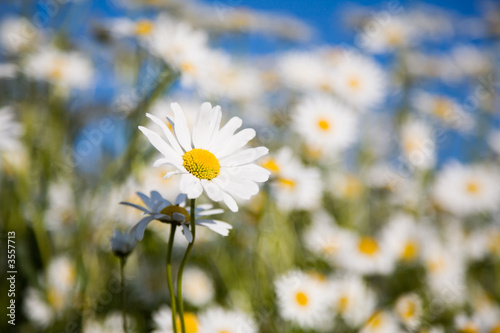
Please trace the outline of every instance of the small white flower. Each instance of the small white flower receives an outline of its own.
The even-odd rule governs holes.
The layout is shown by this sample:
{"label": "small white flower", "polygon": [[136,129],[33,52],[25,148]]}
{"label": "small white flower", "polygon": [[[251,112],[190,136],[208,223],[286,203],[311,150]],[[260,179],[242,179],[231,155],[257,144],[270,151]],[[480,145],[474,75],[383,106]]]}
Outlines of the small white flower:
{"label": "small white flower", "polygon": [[213,108],[210,103],[203,103],[197,116],[196,122],[191,131],[188,127],[184,113],[178,104],[174,103],[170,106],[174,112],[174,118],[168,118],[175,134],[159,119],[151,115],[147,114],[162,130],[167,139],[167,142],[158,134],[144,127],[139,128],[163,157],[155,162],[154,166],[169,164],[175,167],[175,171],[167,173],[166,178],[181,173],[180,192],[185,193],[191,199],[199,197],[204,191],[211,200],[218,202],[223,201],[234,212],[239,209],[234,197],[241,199],[248,199],[260,190],[256,183],[267,181],[270,172],[252,163],[257,159],[267,154],[269,149],[262,147],[242,149],[256,134],[253,129],[245,129],[235,134],[234,133],[242,124],[241,118],[235,117],[231,118],[225,126],[219,128],[222,115],[219,105]]}
{"label": "small white flower", "polygon": [[200,326],[199,333],[218,333],[222,332],[229,333],[257,333],[257,325],[253,319],[245,313],[238,310],[226,310],[217,307],[215,308],[211,308],[200,314],[199,317]]}
{"label": "small white flower", "polygon": [[204,306],[212,300],[214,296],[215,292],[213,282],[209,276],[202,270],[198,268],[194,267],[187,267],[184,272],[183,279],[183,295],[188,302],[198,307]]}
{"label": "small white flower", "polygon": [[21,145],[20,138],[23,134],[24,130],[22,126],[19,122],[15,120],[15,113],[12,107],[8,106],[0,108],[0,153],[6,151],[13,151],[19,149]]}
{"label": "small white flower", "polygon": [[401,142],[400,144],[404,155],[411,166],[421,170],[428,170],[434,166],[436,159],[436,145],[434,139],[434,134],[431,128],[424,122],[414,119],[409,119],[401,126]]}
{"label": "small white flower", "polygon": [[[151,221],[156,220],[165,223],[174,223],[182,226],[184,235],[190,243],[192,240],[192,236],[189,223],[190,223],[191,211],[190,207],[185,207],[186,199],[186,195],[182,194],[178,196],[173,204],[169,201],[165,199],[156,191],[152,191],[149,197],[138,191],[137,194],[145,204],[147,208],[128,202],[120,202],[121,204],[130,206],[141,210],[146,217],[141,220],[131,229],[130,233],[135,236],[138,241],[142,240],[146,227]],[[204,226],[223,236],[227,236],[232,226],[226,222],[205,218],[206,216],[223,213],[223,209],[212,209],[212,205],[208,204],[197,205],[194,212],[197,225]]]}
{"label": "small white flower", "polygon": [[[153,314],[154,328],[153,333],[173,333],[174,331],[172,324],[172,315],[171,310],[168,306],[164,305],[157,311]],[[188,333],[196,333],[201,332],[200,323],[197,315],[191,312],[184,311],[184,319],[186,331]],[[178,333],[181,330],[179,316],[176,322],[177,329]]]}
{"label": "small white flower", "polygon": [[417,294],[412,293],[400,296],[397,300],[395,307],[395,311],[398,316],[400,321],[407,327],[411,330],[415,330],[421,323],[423,311],[422,305],[422,301]]}
{"label": "small white flower", "polygon": [[400,332],[398,324],[395,317],[391,312],[383,311],[379,311],[372,315],[372,316],[367,322],[364,326],[359,332],[362,333],[398,333]]}

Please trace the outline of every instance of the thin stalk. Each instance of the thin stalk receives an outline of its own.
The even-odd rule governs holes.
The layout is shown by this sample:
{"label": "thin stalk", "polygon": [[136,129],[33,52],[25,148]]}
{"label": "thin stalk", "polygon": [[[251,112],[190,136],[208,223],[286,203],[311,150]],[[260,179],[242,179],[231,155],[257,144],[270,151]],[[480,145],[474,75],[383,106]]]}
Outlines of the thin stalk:
{"label": "thin stalk", "polygon": [[167,282],[170,295],[171,307],[172,317],[172,321],[173,333],[177,333],[177,325],[176,321],[177,317],[176,310],[176,300],[174,292],[173,282],[172,277],[171,264],[172,252],[175,234],[176,229],[177,225],[174,223],[171,224],[171,229],[168,244],[166,264],[167,272]]}
{"label": "thin stalk", "polygon": [[122,319],[123,329],[125,333],[128,333],[127,325],[126,320],[126,313],[125,308],[126,310],[125,295],[125,284],[124,271],[124,267],[126,262],[126,258],[122,257],[120,259],[120,265],[121,285],[121,305]]}
{"label": "thin stalk", "polygon": [[177,286],[179,310],[181,327],[182,333],[186,333],[185,327],[184,316],[183,300],[182,293],[182,284],[183,272],[194,243],[195,239],[195,199],[191,199],[190,208],[191,206],[190,213],[190,224],[192,236],[192,240],[189,244],[187,248],[180,266],[178,274],[177,282]]}

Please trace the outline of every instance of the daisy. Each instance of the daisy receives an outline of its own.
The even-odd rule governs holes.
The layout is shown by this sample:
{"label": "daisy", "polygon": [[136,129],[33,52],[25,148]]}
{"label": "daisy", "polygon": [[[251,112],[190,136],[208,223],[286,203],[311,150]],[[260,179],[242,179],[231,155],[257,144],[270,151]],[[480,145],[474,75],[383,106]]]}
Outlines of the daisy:
{"label": "daisy", "polygon": [[[156,191],[152,191],[150,197],[140,192],[137,193],[144,203],[147,208],[128,202],[120,202],[120,204],[127,205],[141,210],[146,217],[141,220],[132,228],[130,232],[139,242],[143,238],[146,227],[151,221],[156,220],[165,223],[175,223],[182,226],[184,235],[190,243],[192,240],[192,235],[189,229],[190,217],[192,213],[190,207],[185,208],[186,196],[182,194],[178,196],[173,204],[169,201],[165,199]],[[223,236],[227,236],[232,226],[225,222],[204,218],[206,216],[223,213],[223,209],[212,209],[212,205],[207,204],[198,205],[195,209],[196,224],[206,227]]]}
{"label": "daisy", "polygon": [[332,294],[334,295],[333,306],[334,309],[350,327],[355,328],[360,326],[368,319],[375,309],[376,301],[376,295],[364,282],[358,275],[346,275],[344,276],[335,277],[331,282]]}
{"label": "daisy", "polygon": [[312,219],[313,223],[304,231],[303,236],[305,247],[310,251],[322,257],[333,265],[337,265],[338,255],[341,251],[342,247],[346,246],[346,242],[354,236],[348,231],[338,227],[333,220],[333,218],[326,212],[322,210],[315,212]]}
{"label": "daisy", "polygon": [[387,86],[387,81],[385,73],[379,65],[373,60],[367,57],[357,54],[349,53],[343,56],[336,65],[334,75],[334,91],[338,97],[361,111],[371,107],[376,106],[382,102],[386,94]]}
{"label": "daisy", "polygon": [[65,52],[49,47],[41,50],[36,53],[29,55],[25,60],[25,65],[24,70],[26,75],[38,80],[44,80],[55,84],[64,89],[72,88],[79,89],[85,89],[90,87],[93,81],[94,73],[94,68],[90,60],[82,54],[78,52]]}
{"label": "daisy", "polygon": [[434,166],[436,159],[436,148],[433,131],[428,125],[421,121],[414,119],[409,119],[401,126],[401,147],[405,157],[412,166],[418,169],[427,170]]}
{"label": "daisy", "polygon": [[420,325],[422,318],[423,311],[421,298],[416,294],[413,293],[400,296],[397,300],[395,307],[395,311],[400,321],[408,328],[412,331],[416,329]]}
{"label": "daisy", "polygon": [[334,173],[330,178],[330,190],[336,197],[348,200],[354,200],[359,199],[362,194],[364,189],[364,185],[361,181],[356,175],[348,173]]}
{"label": "daisy", "polygon": [[5,51],[11,54],[17,54],[23,51],[25,51],[36,45],[39,37],[39,33],[35,26],[26,18],[14,17],[8,17],[2,19],[0,26],[0,44]]}
{"label": "daisy", "polygon": [[[153,333],[173,333],[172,318],[171,309],[167,306],[163,305],[157,312],[153,313],[154,328]],[[196,333],[201,332],[200,324],[199,319],[196,314],[189,312],[185,312],[184,317],[186,333]],[[181,320],[177,319],[177,331],[180,331],[180,321]]]}
{"label": "daisy", "polygon": [[141,19],[134,21],[130,19],[121,17],[123,18],[112,19],[107,25],[110,32],[118,37],[132,37],[145,38],[153,33],[154,27],[154,21],[147,19]]}
{"label": "daisy", "polygon": [[207,304],[214,298],[215,292],[213,282],[211,278],[202,270],[196,267],[187,267],[184,272],[183,279],[183,295],[188,302],[195,306],[199,307],[203,306]]}
{"label": "daisy", "polygon": [[5,106],[0,109],[0,153],[7,151],[14,151],[20,149],[21,145],[20,139],[24,132],[24,127],[14,118],[16,118],[14,110],[11,106]]}
{"label": "daisy", "polygon": [[112,252],[118,257],[125,258],[131,253],[135,246],[136,240],[135,236],[133,234],[117,231],[119,230],[114,230],[112,236],[110,240]]}
{"label": "daisy", "polygon": [[[86,321],[83,326],[82,333],[123,333],[122,318],[122,314],[116,312],[112,312],[106,316],[106,318],[102,322],[94,319]],[[136,325],[134,319],[127,316],[127,332],[136,332],[135,327]]]}
{"label": "daisy", "polygon": [[257,333],[258,330],[255,321],[245,313],[238,310],[225,310],[216,306],[207,310],[199,315],[200,328],[199,333]]}
{"label": "daisy", "polygon": [[455,317],[454,321],[455,323],[455,327],[459,333],[477,333],[481,332],[479,323],[477,322],[476,318],[472,318],[464,314],[460,314],[456,316]]}
{"label": "daisy", "polygon": [[357,133],[357,121],[356,117],[352,111],[330,96],[324,95],[317,95],[315,96],[302,99],[294,109],[292,115],[293,121],[292,125],[294,129],[305,141],[308,146],[312,149],[321,151],[329,156],[338,154],[351,146],[356,141]]}
{"label": "daisy", "polygon": [[388,20],[375,15],[374,19],[367,22],[361,34],[356,39],[357,44],[370,52],[378,54],[394,51],[396,49],[410,45],[416,42],[417,35],[415,29],[401,16],[391,15]]}
{"label": "daisy", "polygon": [[44,219],[46,227],[51,230],[61,230],[70,228],[74,226],[75,210],[75,202],[74,193],[68,181],[59,181],[58,183],[50,183],[48,191],[48,205]]}
{"label": "daisy", "polygon": [[331,317],[329,310],[329,303],[330,299],[326,288],[315,277],[300,271],[292,271],[279,277],[275,282],[275,287],[279,312],[282,318],[294,322],[300,327],[306,329],[322,329],[328,324]]}
{"label": "daisy", "polygon": [[333,91],[333,75],[332,71],[325,68],[325,63],[317,53],[311,52],[298,52],[294,51],[280,56],[277,61],[278,75],[279,75],[283,85],[292,89],[305,92],[324,91]]}
{"label": "daisy", "polygon": [[459,216],[484,212],[491,212],[497,210],[500,202],[500,177],[497,171],[490,167],[481,165],[466,166],[455,162],[447,165],[438,173],[433,189],[433,197],[436,203],[443,209]]}
{"label": "daisy", "polygon": [[239,209],[234,198],[243,199],[248,199],[260,190],[256,182],[266,182],[269,176],[269,171],[252,163],[257,159],[267,154],[269,149],[262,147],[242,149],[256,134],[253,129],[245,129],[235,134],[234,133],[242,124],[241,118],[235,117],[231,118],[225,126],[219,128],[222,114],[219,106],[212,108],[211,103],[203,103],[198,114],[195,124],[191,132],[186,123],[186,119],[180,105],[174,103],[170,106],[174,112],[174,118],[168,118],[174,131],[174,135],[170,130],[161,120],[149,114],[146,115],[162,129],[167,141],[162,138],[156,133],[139,125],[140,130],[144,133],[151,143],[164,157],[155,162],[154,166],[169,164],[175,167],[176,171],[167,173],[165,177],[169,177],[176,174],[181,174],[180,191],[186,194],[189,199],[197,198],[205,191],[210,199],[217,202],[223,201],[234,213]]}
{"label": "daisy", "polygon": [[385,243],[396,256],[400,260],[404,262],[413,262],[420,257],[421,247],[421,234],[416,222],[410,215],[402,214],[396,214],[390,218],[383,230],[383,238]]}
{"label": "daisy", "polygon": [[374,313],[364,326],[359,332],[362,333],[398,333],[400,332],[398,324],[394,315],[387,311],[379,311]]}

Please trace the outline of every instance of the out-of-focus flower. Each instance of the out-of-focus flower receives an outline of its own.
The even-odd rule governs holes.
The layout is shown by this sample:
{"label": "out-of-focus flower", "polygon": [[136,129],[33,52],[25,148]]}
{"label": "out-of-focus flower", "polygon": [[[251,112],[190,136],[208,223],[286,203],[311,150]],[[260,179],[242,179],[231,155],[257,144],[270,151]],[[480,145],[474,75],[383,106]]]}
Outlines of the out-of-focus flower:
{"label": "out-of-focus flower", "polygon": [[295,52],[286,53],[278,57],[277,63],[278,73],[284,86],[288,87],[295,90],[307,92],[322,91],[333,91],[333,77],[334,73],[326,67],[324,62],[317,53],[309,52]]}
{"label": "out-of-focus flower", "polygon": [[18,68],[15,64],[7,63],[1,63],[0,66],[0,78],[12,78],[16,76],[18,69]]}
{"label": "out-of-focus flower", "polygon": [[383,235],[384,243],[389,247],[391,252],[395,253],[398,259],[404,262],[413,262],[420,258],[421,250],[421,233],[414,218],[409,215],[399,213],[391,217],[388,222],[383,231]]}
{"label": "out-of-focus flower", "polygon": [[300,271],[292,271],[277,278],[275,285],[279,312],[282,318],[293,322],[302,328],[309,329],[322,329],[327,325],[331,319],[329,311],[329,305],[330,297],[328,296],[327,287],[313,276]]}
{"label": "out-of-focus flower", "polygon": [[500,130],[493,130],[488,136],[488,143],[490,147],[496,154],[500,156]]}
{"label": "out-of-focus flower", "polygon": [[321,210],[314,213],[312,220],[312,224],[304,231],[303,236],[304,243],[307,249],[325,259],[332,265],[337,265],[338,255],[343,247],[346,246],[346,242],[354,236],[348,231],[341,228],[336,225],[333,220],[327,212]]}
{"label": "out-of-focus flower", "polygon": [[454,48],[452,52],[451,56],[460,70],[462,70],[464,74],[472,76],[477,76],[481,75],[485,73],[491,69],[491,65],[487,55],[484,51],[482,51],[471,45],[461,45]]}
{"label": "out-of-focus flower", "polygon": [[275,154],[267,159],[264,159],[261,165],[272,172],[271,193],[275,199],[278,207],[283,210],[288,211],[295,209],[313,210],[319,207],[322,193],[323,186],[320,173],[318,169],[313,167],[305,167],[296,157],[292,156],[292,150],[288,147],[284,147]]}
{"label": "out-of-focus flower", "polygon": [[15,112],[11,106],[5,106],[0,109],[0,153],[7,151],[11,151],[19,149],[21,145],[20,138],[24,132],[23,126],[15,119]]}
{"label": "out-of-focus flower", "polygon": [[69,52],[63,52],[54,48],[50,47],[42,49],[36,53],[30,55],[26,57],[25,62],[24,71],[26,75],[38,80],[44,80],[52,83],[63,89],[86,89],[90,87],[93,81],[94,73],[94,68],[91,62],[87,57],[80,53],[75,51]]}
{"label": "out-of-focus flower", "polygon": [[455,327],[459,333],[478,333],[482,330],[480,330],[480,325],[476,322],[475,318],[472,318],[464,314],[460,314],[455,317],[454,322],[455,320]]}
{"label": "out-of-focus flower", "polygon": [[392,15],[387,19],[383,16],[380,17],[375,15],[374,19],[366,23],[361,31],[356,40],[357,44],[368,51],[376,54],[390,52],[396,49],[408,46],[417,43],[417,34],[415,30],[403,17]]}
{"label": "out-of-focus flower", "polygon": [[[108,314],[104,320],[105,321],[99,321],[95,319],[89,320],[84,323],[82,331],[84,333],[123,333],[122,316],[119,312],[113,312]],[[135,327],[135,321],[127,315],[127,331],[133,333],[131,332],[136,332]]]}
{"label": "out-of-focus flower", "polygon": [[383,100],[386,94],[387,86],[387,81],[385,73],[375,61],[370,58],[352,52],[346,51],[344,55],[340,57],[333,74],[334,91],[337,96],[349,104],[362,111],[368,108],[379,105]]}
{"label": "out-of-focus flower", "polygon": [[199,333],[217,333],[221,332],[234,333],[257,333],[258,329],[256,323],[248,314],[238,310],[226,310],[218,307],[208,309],[199,315],[200,328]]}
{"label": "out-of-focus flower", "polygon": [[[171,309],[167,306],[163,306],[153,314],[154,328],[153,333],[173,333],[174,331],[172,323],[172,316]],[[186,333],[195,333],[202,332],[202,328],[200,327],[200,323],[197,315],[191,312],[184,312],[184,320],[186,331]],[[178,317],[176,323],[177,331],[180,331],[180,321]]]}
{"label": "out-of-focus flower", "polygon": [[14,17],[7,17],[2,20],[0,27],[0,44],[5,51],[11,54],[17,54],[35,46],[39,37],[39,33],[35,26],[32,25],[26,18]]}
{"label": "out-of-focus flower", "polygon": [[135,37],[144,39],[145,38],[153,33],[155,26],[154,21],[147,19],[140,19],[135,21],[128,18],[120,18],[114,19],[107,23],[106,25],[110,32],[117,37]]}
{"label": "out-of-focus flower", "polygon": [[330,177],[331,179],[329,188],[336,197],[348,200],[355,200],[359,198],[363,193],[364,189],[364,185],[360,179],[356,175],[348,173],[335,173]]}
{"label": "out-of-focus flower", "polygon": [[376,301],[376,294],[370,289],[368,287],[360,277],[356,275],[346,275],[344,276],[334,277],[330,283],[334,297],[333,304],[334,309],[343,319],[347,324],[353,328],[361,326],[368,319],[375,309]]}
{"label": "out-of-focus flower", "polygon": [[359,332],[362,333],[396,333],[400,332],[398,324],[395,317],[393,313],[386,311],[379,311],[374,314],[370,318]]}
{"label": "out-of-focus flower", "polygon": [[[190,243],[192,240],[192,235],[189,227],[190,217],[192,213],[190,207],[185,208],[186,199],[186,195],[180,194],[173,204],[169,201],[165,199],[156,191],[152,191],[150,197],[139,192],[137,193],[147,208],[128,202],[120,202],[121,204],[130,206],[141,210],[146,217],[140,220],[129,232],[139,241],[143,238],[146,227],[151,221],[156,220],[165,223],[174,223],[182,226],[184,235]],[[225,222],[211,219],[204,218],[204,217],[222,213],[223,209],[212,209],[212,205],[208,204],[203,204],[196,207],[194,212],[197,225],[204,226],[223,236],[227,236],[232,226]]]}
{"label": "out-of-focus flower", "polygon": [[436,150],[434,136],[431,128],[424,122],[414,119],[410,119],[405,122],[401,128],[401,147],[404,154],[409,163],[414,167],[418,169],[428,170],[434,166],[436,158]]}
{"label": "out-of-focus flower", "polygon": [[497,171],[490,167],[483,165],[478,165],[466,166],[455,162],[447,165],[437,174],[435,183],[433,189],[433,198],[439,207],[454,214],[461,216],[476,213],[497,211],[500,201],[500,177]]}
{"label": "out-of-focus flower", "polygon": [[326,95],[317,95],[312,97],[308,97],[300,101],[293,111],[293,128],[304,140],[308,146],[313,150],[318,150],[327,156],[335,156],[349,147],[354,143],[357,137],[357,119],[354,113],[335,99]]}
{"label": "out-of-focus flower", "polygon": [[198,268],[194,267],[187,267],[184,272],[183,279],[183,295],[188,302],[195,306],[200,307],[205,305],[210,302],[213,298],[215,293],[213,283],[210,277],[202,270]]}
{"label": "out-of-focus flower", "polygon": [[61,231],[69,228],[73,226],[75,215],[75,200],[73,192],[68,181],[66,180],[50,184],[48,192],[48,206],[44,217],[45,225],[48,229]]}
{"label": "out-of-focus flower", "polygon": [[212,108],[210,103],[202,104],[195,124],[191,132],[188,127],[185,116],[180,106],[174,102],[171,106],[174,112],[174,118],[168,118],[174,130],[174,135],[170,130],[161,120],[148,114],[149,118],[153,120],[162,130],[168,142],[152,131],[142,126],[138,127],[146,136],[152,144],[165,157],[155,161],[154,166],[169,164],[175,167],[175,171],[167,173],[166,178],[176,174],[181,174],[180,191],[187,194],[190,199],[197,198],[205,191],[210,199],[217,202],[222,201],[234,212],[238,210],[237,202],[233,198],[248,199],[260,190],[256,182],[265,182],[269,176],[269,171],[252,163],[257,159],[267,154],[269,149],[262,147],[242,149],[256,134],[253,129],[245,129],[235,134],[234,133],[242,124],[241,118],[235,117],[231,118],[225,126],[219,129],[222,114],[219,106]]}
{"label": "out-of-focus flower", "polygon": [[395,312],[400,320],[407,328],[411,330],[415,330],[420,324],[422,319],[423,310],[422,306],[422,300],[417,294],[411,293],[412,294],[401,295],[397,300],[395,306]]}
{"label": "out-of-focus flower", "polygon": [[112,252],[117,256],[122,258],[126,258],[133,250],[135,246],[136,240],[135,235],[127,232],[122,232],[114,229],[112,236],[110,240]]}

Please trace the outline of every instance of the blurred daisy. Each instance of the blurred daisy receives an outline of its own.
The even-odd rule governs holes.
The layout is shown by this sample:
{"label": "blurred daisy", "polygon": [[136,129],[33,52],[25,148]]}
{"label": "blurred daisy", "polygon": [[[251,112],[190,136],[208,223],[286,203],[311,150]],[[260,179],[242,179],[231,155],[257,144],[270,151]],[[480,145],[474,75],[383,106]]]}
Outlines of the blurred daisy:
{"label": "blurred daisy", "polygon": [[322,151],[328,156],[335,155],[343,151],[354,143],[357,137],[357,120],[352,111],[330,96],[324,95],[317,95],[315,96],[302,99],[294,109],[292,115],[293,121],[292,125],[294,129],[305,141],[309,148]]}
{"label": "blurred daisy", "polygon": [[348,200],[355,200],[359,198],[363,193],[364,189],[364,185],[360,179],[356,175],[348,173],[334,173],[331,177],[330,184],[329,188],[336,197]]}
{"label": "blurred daisy", "polygon": [[187,267],[184,272],[183,279],[183,296],[186,300],[193,305],[199,307],[203,306],[207,304],[213,299],[215,292],[213,282],[211,278],[202,270],[198,268],[194,267]]}
{"label": "blurred daisy", "polygon": [[500,177],[497,171],[491,167],[480,165],[467,166],[455,162],[447,165],[437,174],[435,183],[433,189],[433,197],[436,203],[443,209],[460,216],[477,213],[486,212],[497,211],[500,203]]}
{"label": "blurred daisy", "polygon": [[395,253],[398,259],[404,262],[413,262],[419,258],[420,258],[421,246],[421,234],[417,224],[413,217],[409,215],[399,213],[390,218],[386,226],[384,227],[383,234],[384,243],[389,247],[391,252]]}
{"label": "blurred daisy", "polygon": [[[139,241],[143,238],[146,227],[151,221],[156,220],[165,223],[175,223],[182,226],[184,235],[190,243],[192,240],[192,235],[189,227],[191,210],[189,206],[185,208],[186,196],[181,193],[173,204],[169,201],[165,199],[156,191],[152,191],[149,197],[140,192],[137,193],[147,208],[128,202],[120,202],[120,204],[127,205],[141,210],[146,217],[139,221],[129,232]],[[225,222],[204,218],[207,216],[224,213],[222,209],[213,209],[211,204],[196,205],[195,212],[196,224],[206,227],[223,236],[227,236],[232,226]]]}
{"label": "blurred daisy", "polygon": [[373,20],[367,22],[362,32],[356,39],[358,45],[364,48],[370,52],[378,54],[393,51],[398,48],[401,48],[415,43],[417,38],[416,30],[408,23],[406,19],[401,16],[390,15],[389,19],[382,18],[382,17],[375,14]]}
{"label": "blurred daisy", "polygon": [[327,69],[324,62],[318,55],[317,53],[309,52],[298,52],[290,52],[280,56],[277,63],[278,73],[283,85],[295,90],[307,92],[322,91],[333,91],[333,72]]}
{"label": "blurred daisy", "polygon": [[0,44],[3,50],[11,54],[18,54],[21,52],[26,51],[36,45],[39,37],[39,33],[35,26],[27,19],[23,17],[7,17],[2,19],[0,26]]}
{"label": "blurred daisy", "polygon": [[286,212],[294,209],[314,210],[320,206],[323,186],[319,170],[313,167],[305,167],[297,158],[292,155],[292,150],[288,147],[283,147],[277,153],[263,161],[261,165],[272,173],[271,190],[271,194],[275,199],[278,207]]}
{"label": "blurred daisy", "polygon": [[132,251],[135,247],[136,239],[134,235],[127,232],[122,232],[114,229],[112,236],[110,240],[111,248],[112,252],[117,256],[122,258],[126,258]]}
{"label": "blurred daisy", "polygon": [[300,271],[292,271],[275,279],[275,287],[279,312],[282,318],[293,322],[303,329],[322,329],[328,324],[331,317],[329,310],[329,300],[327,289],[314,277]]}
{"label": "blurred daisy", "polygon": [[14,151],[20,149],[21,145],[20,139],[24,132],[23,126],[15,119],[16,117],[14,110],[11,106],[5,106],[0,109],[0,153],[7,151]]}
{"label": "blurred daisy", "polygon": [[[167,306],[162,306],[159,310],[153,313],[154,328],[153,333],[173,333],[174,331],[172,324],[172,316],[171,309]],[[189,312],[184,312],[184,318],[186,333],[196,333],[201,332],[200,322],[196,314]],[[176,322],[177,328],[179,332],[181,327],[179,317]]]}
{"label": "blurred daisy", "polygon": [[438,95],[434,95],[424,92],[418,92],[413,99],[413,105],[419,112],[433,116],[445,124],[445,125],[459,130],[467,131],[474,127],[474,119],[455,101],[449,97]]}
{"label": "blurred daisy", "polygon": [[216,307],[207,310],[199,315],[200,328],[199,333],[219,333],[223,332],[228,333],[257,333],[258,331],[257,325],[253,319],[245,313],[238,310],[226,310]]}
{"label": "blurred daisy", "polygon": [[360,326],[368,319],[375,309],[376,301],[376,296],[374,292],[370,290],[364,281],[357,275],[344,275],[346,276],[335,277],[331,282],[332,294],[334,295],[333,308],[352,329]]}
{"label": "blurred daisy", "polygon": [[362,274],[388,274],[394,269],[394,264],[395,254],[391,252],[387,244],[378,238],[367,235],[363,235],[365,236],[353,237],[343,249],[343,250],[339,255],[339,264],[346,269],[355,273]]}
{"label": "blurred daisy", "polygon": [[454,320],[455,324],[455,329],[460,333],[480,333],[481,331],[479,323],[476,322],[475,318],[472,318],[464,314],[460,314],[456,316]]}
{"label": "blurred daisy", "polygon": [[398,333],[400,332],[398,324],[393,314],[389,312],[385,311],[379,311],[374,314],[370,318],[359,332],[362,333]]}
{"label": "blurred daisy", "polygon": [[500,156],[500,130],[493,130],[488,136],[488,137],[487,141],[490,147],[496,154]]}
{"label": "blurred daisy", "polygon": [[377,63],[370,58],[357,54],[347,52],[336,65],[334,75],[334,90],[337,96],[349,104],[362,111],[374,106],[376,106],[382,102],[386,94],[387,86],[387,81],[385,73]]}
{"label": "blurred daisy", "polygon": [[423,310],[422,305],[422,301],[417,294],[412,293],[400,296],[396,301],[395,312],[400,320],[408,329],[413,331],[420,325],[422,318]]}
{"label": "blurred daisy", "polygon": [[89,88],[93,81],[94,73],[94,69],[90,60],[82,54],[78,52],[63,52],[53,48],[44,48],[36,53],[29,55],[25,60],[25,65],[24,70],[27,76],[32,77],[38,80],[44,80],[52,83],[63,89],[69,89],[73,88],[80,89],[84,89]]}
{"label": "blurred daisy", "polygon": [[[94,319],[84,322],[83,326],[82,333],[123,333],[122,318],[121,313],[116,312],[112,312],[106,315],[105,321],[98,321]],[[135,323],[134,319],[127,316],[127,332],[135,332]]]}
{"label": "blurred daisy", "polygon": [[234,197],[241,199],[248,199],[260,190],[256,182],[265,182],[269,176],[269,171],[252,163],[257,159],[267,154],[269,149],[262,147],[242,149],[256,134],[253,129],[245,129],[235,134],[234,133],[242,124],[241,118],[235,117],[231,118],[225,126],[219,129],[222,114],[219,106],[212,108],[210,103],[202,104],[192,131],[188,128],[182,108],[174,102],[171,106],[174,112],[174,118],[168,118],[174,130],[174,135],[170,130],[161,120],[148,114],[149,118],[153,120],[162,130],[168,142],[152,131],[142,126],[138,127],[146,136],[152,144],[165,157],[155,161],[154,166],[169,164],[175,167],[176,171],[167,173],[166,178],[176,174],[181,174],[180,191],[186,194],[190,199],[197,198],[205,191],[210,199],[217,202],[222,201],[234,212],[239,209]]}
{"label": "blurred daisy", "polygon": [[315,212],[312,218],[312,224],[304,231],[303,236],[305,247],[310,251],[322,257],[333,265],[337,265],[338,255],[341,250],[346,244],[347,241],[354,236],[348,231],[338,227],[333,220],[333,218],[326,212],[322,210]]}
{"label": "blurred daisy", "polygon": [[434,166],[436,158],[436,150],[433,131],[428,125],[421,121],[414,119],[408,119],[402,126],[400,131],[401,135],[401,147],[405,157],[412,166],[418,169],[427,170]]}
{"label": "blurred daisy", "polygon": [[44,218],[45,225],[48,229],[61,231],[65,229],[69,229],[74,226],[73,224],[75,216],[75,202],[74,193],[70,186],[69,181],[59,181],[56,183],[50,183],[48,191],[48,206]]}
{"label": "blurred daisy", "polygon": [[135,21],[124,17],[113,19],[107,23],[107,27],[114,36],[120,37],[133,37],[144,38],[152,34],[155,26],[154,21],[147,19],[140,19]]}

